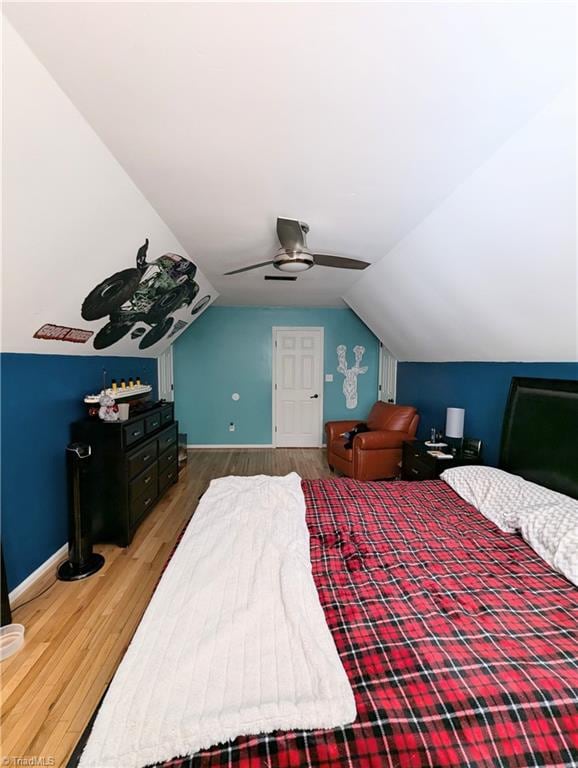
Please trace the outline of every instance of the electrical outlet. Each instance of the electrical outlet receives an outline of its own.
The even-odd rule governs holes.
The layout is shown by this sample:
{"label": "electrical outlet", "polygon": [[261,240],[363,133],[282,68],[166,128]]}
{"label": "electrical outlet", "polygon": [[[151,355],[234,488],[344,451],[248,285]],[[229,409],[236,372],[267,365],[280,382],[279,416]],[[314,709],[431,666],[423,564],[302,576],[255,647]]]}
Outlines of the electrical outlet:
{"label": "electrical outlet", "polygon": [[229,430],[230,432],[234,432],[235,430],[235,425],[232,421],[229,425]]}
{"label": "electrical outlet", "polygon": [[333,383],[333,374],[325,374],[325,382],[331,383],[332,381]]}

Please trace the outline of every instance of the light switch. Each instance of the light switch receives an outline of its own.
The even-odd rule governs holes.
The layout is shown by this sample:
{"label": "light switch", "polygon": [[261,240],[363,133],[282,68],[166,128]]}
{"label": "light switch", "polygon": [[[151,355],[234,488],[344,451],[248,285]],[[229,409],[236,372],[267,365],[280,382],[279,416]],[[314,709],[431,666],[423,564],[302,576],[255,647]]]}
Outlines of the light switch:
{"label": "light switch", "polygon": [[329,382],[327,383],[333,382],[333,374],[325,374],[325,382]]}

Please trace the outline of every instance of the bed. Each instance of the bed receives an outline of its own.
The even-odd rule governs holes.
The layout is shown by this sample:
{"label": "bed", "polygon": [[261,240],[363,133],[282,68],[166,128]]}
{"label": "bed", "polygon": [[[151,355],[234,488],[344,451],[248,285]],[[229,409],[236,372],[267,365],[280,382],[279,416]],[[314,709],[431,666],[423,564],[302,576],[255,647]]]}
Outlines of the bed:
{"label": "bed", "polygon": [[[505,533],[467,504],[443,481],[364,483],[348,479],[303,481],[314,579],[328,624],[355,695],[358,716],[352,725],[330,730],[287,732],[241,738],[188,757],[157,764],[169,768],[285,768],[373,768],[436,767],[471,768],[578,765],[578,589],[544,562],[516,533]],[[533,480],[537,471],[543,483],[578,496],[578,463],[551,462],[551,471],[534,464],[528,451],[516,452],[516,446],[528,438],[523,423],[538,426],[527,419],[533,393],[542,401],[553,390],[543,380],[514,380],[506,411],[502,457],[512,473],[523,460],[525,473]],[[563,391],[557,382],[547,418],[560,403],[566,414],[578,415],[578,382],[567,382]],[[574,448],[563,436],[571,431],[561,423],[560,449]]]}

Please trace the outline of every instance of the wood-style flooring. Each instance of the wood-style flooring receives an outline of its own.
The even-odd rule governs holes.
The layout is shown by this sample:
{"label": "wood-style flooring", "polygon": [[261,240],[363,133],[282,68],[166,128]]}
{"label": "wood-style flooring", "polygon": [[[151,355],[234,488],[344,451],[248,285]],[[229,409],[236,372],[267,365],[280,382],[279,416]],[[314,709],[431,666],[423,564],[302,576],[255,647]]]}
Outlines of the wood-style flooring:
{"label": "wood-style flooring", "polygon": [[[106,563],[102,570],[85,581],[67,583],[58,581],[43,595],[29,604],[13,610],[13,621],[26,627],[26,645],[20,652],[0,664],[2,700],[0,765],[42,765],[65,766],[69,757],[123,656],[150,598],[165,563],[183,526],[194,512],[199,498],[213,478],[229,475],[284,474],[294,470],[305,478],[330,476],[323,450],[315,449],[201,449],[189,451],[188,463],[178,481],[140,527],[130,547],[123,549],[110,545],[96,545],[95,550],[105,555]],[[52,571],[36,583],[15,601],[17,606],[36,595],[56,579]]]}

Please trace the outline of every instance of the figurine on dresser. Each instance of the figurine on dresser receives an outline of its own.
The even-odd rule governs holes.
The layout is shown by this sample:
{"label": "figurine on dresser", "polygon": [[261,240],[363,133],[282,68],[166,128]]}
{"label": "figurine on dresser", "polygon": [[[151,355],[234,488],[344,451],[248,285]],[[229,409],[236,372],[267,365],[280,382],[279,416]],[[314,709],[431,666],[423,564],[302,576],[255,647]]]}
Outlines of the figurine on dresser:
{"label": "figurine on dresser", "polygon": [[114,399],[105,392],[107,391],[103,391],[99,398],[100,407],[98,413],[100,419],[106,422],[114,422],[120,420],[119,408]]}

